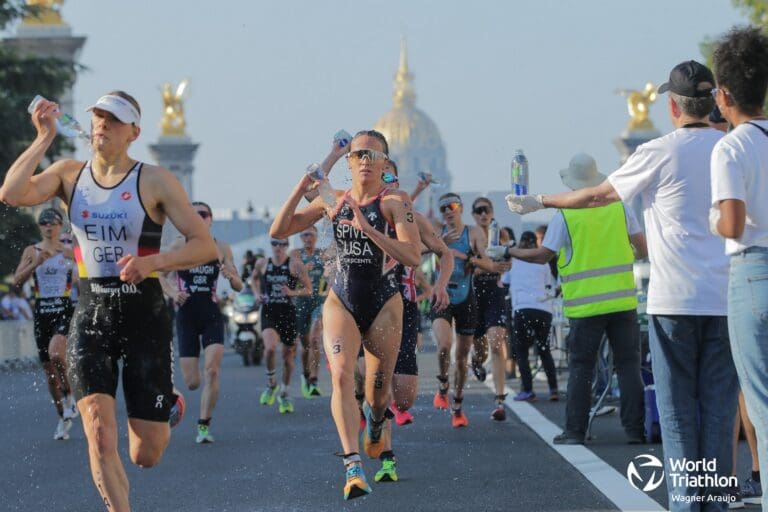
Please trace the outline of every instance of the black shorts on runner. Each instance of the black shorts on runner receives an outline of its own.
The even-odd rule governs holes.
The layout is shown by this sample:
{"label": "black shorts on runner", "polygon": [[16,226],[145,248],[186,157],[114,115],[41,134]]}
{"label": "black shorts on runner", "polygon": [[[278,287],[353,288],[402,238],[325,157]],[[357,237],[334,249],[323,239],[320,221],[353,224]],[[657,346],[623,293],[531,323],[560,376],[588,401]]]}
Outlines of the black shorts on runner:
{"label": "black shorts on runner", "polygon": [[446,308],[439,312],[432,311],[432,321],[441,318],[446,320],[451,325],[455,319],[455,330],[457,334],[464,335],[474,335],[476,326],[476,307],[474,290],[470,288],[467,298],[462,303],[456,304],[449,304]]}
{"label": "black shorts on runner", "polygon": [[205,298],[205,302],[190,298],[179,308],[176,314],[176,321],[179,357],[199,357],[202,345],[203,350],[212,344],[224,344],[224,320],[217,304],[213,303],[209,298]]}
{"label": "black shorts on runner", "polygon": [[273,329],[278,333],[281,343],[290,347],[295,345],[296,337],[296,312],[295,307],[291,304],[264,304],[261,309],[261,326],[262,332],[267,329]]}
{"label": "black shorts on runner", "polygon": [[477,307],[477,322],[474,334],[478,338],[484,336],[489,328],[497,326],[506,328],[507,322],[507,309],[505,306],[505,298],[506,292],[504,288],[497,285],[497,275],[491,278],[475,277],[474,285]]}
{"label": "black shorts on runner", "polygon": [[68,297],[54,297],[52,298],[38,298],[35,303],[34,312],[34,334],[40,362],[43,363],[50,361],[50,356],[48,350],[50,342],[54,335],[60,335],[67,336],[73,312],[73,307]]}
{"label": "black shorts on runner", "polygon": [[403,329],[401,342],[394,373],[401,375],[418,375],[418,371],[416,351],[418,332],[418,326],[420,319],[419,310],[417,304],[408,300],[404,299]]}
{"label": "black shorts on runner", "polygon": [[149,278],[136,285],[125,283],[116,278],[81,279],[80,294],[70,330],[67,353],[68,377],[76,399],[99,393],[116,396],[119,373],[118,363],[122,361],[122,381],[128,417],[152,421],[167,422],[173,398],[172,369],[172,326],[159,281],[155,278]]}

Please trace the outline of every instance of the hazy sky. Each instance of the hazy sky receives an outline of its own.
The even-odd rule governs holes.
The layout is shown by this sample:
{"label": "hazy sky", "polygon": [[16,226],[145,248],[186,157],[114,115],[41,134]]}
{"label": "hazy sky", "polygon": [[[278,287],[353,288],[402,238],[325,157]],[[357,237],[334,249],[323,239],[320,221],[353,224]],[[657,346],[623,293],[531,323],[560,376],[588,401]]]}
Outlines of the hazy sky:
{"label": "hazy sky", "polygon": [[[243,208],[249,198],[258,207],[279,205],[308,164],[325,156],[333,133],[341,127],[351,132],[370,127],[389,109],[401,35],[407,37],[409,64],[414,77],[418,104],[439,126],[456,190],[495,190],[509,185],[509,162],[514,148],[524,148],[531,164],[532,190],[544,192],[563,190],[557,172],[579,150],[593,154],[601,171],[609,174],[619,162],[613,141],[627,124],[626,100],[614,92],[619,88],[641,89],[646,81],[662,83],[675,63],[689,59],[702,60],[698,45],[706,35],[716,36],[746,19],[727,0],[563,1],[357,1],[212,2],[172,0],[66,0],[62,13],[76,35],[88,36],[79,61],[90,69],[81,74],[75,87],[76,117],[88,120],[82,109],[102,94],[117,87],[135,95],[144,109],[142,134],[131,151],[135,158],[152,161],[146,146],[157,140],[162,109],[161,83],[189,78],[191,85],[185,105],[189,136],[201,145],[195,161],[195,196],[217,207]],[[670,131],[665,95],[652,106],[651,116],[660,132]],[[343,186],[347,170],[338,165],[334,183]]]}

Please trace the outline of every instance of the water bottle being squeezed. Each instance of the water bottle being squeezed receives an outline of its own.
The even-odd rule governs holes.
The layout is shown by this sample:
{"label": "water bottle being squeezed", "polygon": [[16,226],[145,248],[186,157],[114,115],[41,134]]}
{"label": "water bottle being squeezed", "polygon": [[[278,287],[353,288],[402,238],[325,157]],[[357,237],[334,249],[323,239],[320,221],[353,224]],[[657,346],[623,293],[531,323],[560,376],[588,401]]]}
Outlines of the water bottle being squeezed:
{"label": "water bottle being squeezed", "polygon": [[[89,141],[91,136],[84,130],[76,119],[67,113],[62,113],[59,118],[55,121],[58,133],[68,138],[73,138],[77,137]],[[36,106],[40,101],[46,99],[40,95],[36,95],[27,108],[28,113],[32,114]]]}
{"label": "water bottle being squeezed", "polygon": [[322,200],[326,204],[329,209],[336,209],[336,194],[330,183],[325,175],[325,173],[319,164],[313,163],[306,168],[306,173],[313,181],[318,183],[317,189]]}
{"label": "water bottle being squeezed", "polygon": [[342,148],[346,147],[351,141],[353,137],[349,133],[342,129],[335,134],[333,139],[335,144]]}
{"label": "water bottle being squeezed", "polygon": [[486,254],[493,260],[499,260],[504,257],[505,247],[500,245],[500,227],[495,218],[492,219],[488,229],[488,241],[486,250]]}

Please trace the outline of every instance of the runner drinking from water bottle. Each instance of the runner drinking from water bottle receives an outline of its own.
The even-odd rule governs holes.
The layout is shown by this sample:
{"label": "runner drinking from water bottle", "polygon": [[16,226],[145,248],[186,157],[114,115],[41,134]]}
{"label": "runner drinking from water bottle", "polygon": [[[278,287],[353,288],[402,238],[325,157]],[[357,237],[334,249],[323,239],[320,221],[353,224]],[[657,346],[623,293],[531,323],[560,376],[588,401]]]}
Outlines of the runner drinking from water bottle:
{"label": "runner drinking from water bottle", "polygon": [[[195,212],[178,180],[167,169],[138,162],[127,154],[129,146],[140,134],[140,107],[127,93],[116,91],[101,97],[91,108],[91,161],[58,160],[38,175],[34,173],[57,134],[55,120],[61,115],[57,103],[41,99],[31,114],[38,136],[8,170],[0,195],[2,201],[13,206],[32,206],[58,196],[67,206],[76,242],[74,253],[82,285],[70,332],[67,356],[68,375],[81,414],[88,445],[93,480],[108,510],[129,511],[128,480],[119,455],[115,396],[119,374],[118,361],[123,360],[123,386],[128,415],[129,452],[131,461],[144,468],[157,465],[170,439],[169,415],[173,402],[171,347],[171,326],[157,272],[193,267],[216,257],[216,248],[204,223]],[[188,241],[176,251],[159,253],[162,225],[168,217]]]}
{"label": "runner drinking from water bottle", "polygon": [[384,135],[372,130],[359,132],[352,140],[348,160],[353,187],[345,192],[336,190],[336,208],[330,210],[319,197],[297,213],[296,208],[312,182],[308,175],[303,176],[276,217],[271,230],[271,236],[285,237],[305,229],[327,214],[332,218],[337,249],[336,278],[323,307],[323,324],[325,351],[330,360],[333,389],[332,410],[341,441],[347,476],[344,492],[345,500],[371,492],[364,475],[358,450],[359,413],[354,394],[354,371],[360,346],[363,339],[367,371],[365,387],[367,424],[363,437],[364,450],[371,457],[378,457],[382,453],[391,428],[385,414],[388,409],[391,381],[401,337],[403,306],[399,290],[398,263],[416,266],[419,262],[419,238],[410,200],[405,193],[392,190],[381,182],[388,155],[388,147]]}

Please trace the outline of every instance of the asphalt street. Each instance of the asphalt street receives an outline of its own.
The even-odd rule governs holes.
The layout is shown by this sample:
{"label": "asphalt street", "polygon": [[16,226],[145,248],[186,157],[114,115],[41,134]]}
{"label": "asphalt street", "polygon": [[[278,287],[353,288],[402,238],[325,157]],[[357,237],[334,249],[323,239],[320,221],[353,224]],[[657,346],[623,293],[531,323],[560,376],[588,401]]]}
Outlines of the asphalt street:
{"label": "asphalt street", "polygon": [[[281,416],[275,407],[260,406],[257,399],[265,383],[263,367],[243,367],[237,354],[226,352],[221,373],[221,397],[210,429],[217,441],[209,445],[195,444],[199,392],[184,391],[188,409],[182,423],[173,432],[171,443],[159,467],[144,470],[128,463],[124,405],[120,392],[118,407],[121,423],[121,450],[131,484],[131,504],[135,511],[204,511],[305,510],[309,511],[368,510],[478,511],[513,510],[617,510],[615,504],[512,412],[505,423],[493,422],[490,418],[494,393],[471,377],[465,403],[470,423],[467,429],[452,429],[448,413],[434,410],[431,403],[436,384],[436,354],[420,353],[421,387],[413,425],[393,428],[400,481],[396,483],[372,483],[379,461],[365,460],[364,465],[374,493],[346,503],[342,498],[344,475],[341,460],[333,455],[340,447],[330,415],[328,373],[322,369],[321,386],[326,395],[311,401],[296,397],[296,413]],[[56,418],[40,370],[0,372],[1,431],[5,434],[0,467],[0,505],[4,511],[103,511],[90,476],[87,459],[87,447],[78,417],[69,441],[53,441]],[[659,449],[661,445],[629,447],[623,443],[617,416],[600,418],[591,450],[623,474],[633,455]],[[555,423],[563,418],[563,403],[540,402],[534,405]],[[652,497],[664,499],[663,487]],[[293,387],[294,395],[299,395],[297,379]]]}

